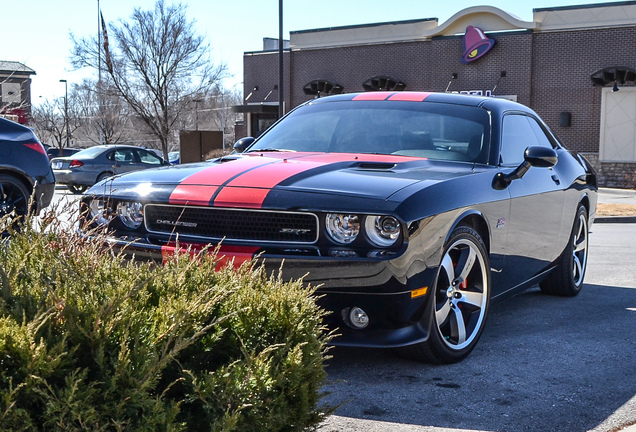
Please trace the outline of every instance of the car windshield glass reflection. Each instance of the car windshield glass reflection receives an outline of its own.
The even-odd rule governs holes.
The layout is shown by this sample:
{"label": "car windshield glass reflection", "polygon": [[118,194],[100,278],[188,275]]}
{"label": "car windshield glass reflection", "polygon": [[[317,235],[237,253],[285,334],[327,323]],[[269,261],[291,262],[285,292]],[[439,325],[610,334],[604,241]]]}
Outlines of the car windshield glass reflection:
{"label": "car windshield glass reflection", "polygon": [[83,150],[79,152],[72,156],[79,158],[85,158],[89,159],[94,157],[100,154],[104,151],[104,147],[95,146],[97,147],[91,147]]}
{"label": "car windshield glass reflection", "polygon": [[258,139],[249,151],[269,151],[284,150],[312,152],[357,153],[387,154],[420,157],[432,159],[487,163],[489,136],[489,116],[486,110],[477,107],[453,106],[446,104],[381,101],[343,101],[327,103],[317,103],[302,107],[292,113],[285,119]]}

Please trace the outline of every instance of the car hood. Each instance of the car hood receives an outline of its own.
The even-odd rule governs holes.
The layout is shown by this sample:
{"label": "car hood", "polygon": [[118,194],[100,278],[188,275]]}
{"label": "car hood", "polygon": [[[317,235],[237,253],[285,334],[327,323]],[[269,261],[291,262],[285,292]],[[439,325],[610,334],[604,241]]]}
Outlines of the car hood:
{"label": "car hood", "polygon": [[116,195],[125,196],[133,194],[152,195],[149,200],[167,201],[178,204],[215,205],[261,207],[268,195],[283,194],[298,192],[387,200],[398,191],[419,182],[433,183],[472,173],[473,163],[438,161],[410,157],[368,154],[267,152],[228,156],[203,163],[189,164],[139,171],[114,177],[93,187],[88,193],[95,194],[117,191]]}

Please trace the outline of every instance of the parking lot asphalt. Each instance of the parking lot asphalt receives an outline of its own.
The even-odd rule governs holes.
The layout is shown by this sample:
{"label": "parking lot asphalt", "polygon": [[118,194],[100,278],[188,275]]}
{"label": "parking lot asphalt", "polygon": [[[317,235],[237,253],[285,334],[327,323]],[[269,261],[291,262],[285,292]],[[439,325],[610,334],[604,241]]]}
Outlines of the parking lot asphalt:
{"label": "parking lot asphalt", "polygon": [[[569,299],[542,295],[537,287],[493,307],[482,339],[474,352],[460,364],[444,366],[420,364],[403,359],[391,351],[335,348],[327,367],[329,378],[327,402],[340,407],[321,427],[320,432],[435,432],[555,431],[564,432],[636,432],[636,340],[633,336],[636,329],[636,231],[636,218],[605,217],[591,227],[589,263],[583,291],[579,296]],[[604,189],[599,190],[599,203],[616,203],[636,205],[636,190]]]}
{"label": "parking lot asphalt", "polygon": [[632,189],[599,188],[598,203],[608,203],[625,204],[636,205],[636,190]]}

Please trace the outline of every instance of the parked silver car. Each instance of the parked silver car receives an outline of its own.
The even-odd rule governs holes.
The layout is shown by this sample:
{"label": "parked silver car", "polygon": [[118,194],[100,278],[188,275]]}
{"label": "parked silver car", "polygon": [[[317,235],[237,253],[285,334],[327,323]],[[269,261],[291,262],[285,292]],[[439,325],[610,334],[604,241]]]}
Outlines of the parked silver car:
{"label": "parked silver car", "polygon": [[66,185],[70,191],[76,194],[80,194],[97,182],[114,175],[142,169],[153,168],[169,164],[148,149],[127,145],[101,145],[88,148],[68,157],[53,158],[50,162],[56,179],[56,183]]}

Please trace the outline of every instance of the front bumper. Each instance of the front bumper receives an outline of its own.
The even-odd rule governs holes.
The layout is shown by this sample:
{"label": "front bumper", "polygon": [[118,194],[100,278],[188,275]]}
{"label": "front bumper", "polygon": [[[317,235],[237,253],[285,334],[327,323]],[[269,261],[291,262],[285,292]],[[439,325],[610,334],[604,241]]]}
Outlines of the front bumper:
{"label": "front bumper", "polygon": [[[436,269],[407,266],[403,258],[388,259],[312,257],[284,256],[277,254],[260,253],[257,247],[221,245],[217,255],[219,266],[230,264],[236,266],[253,259],[260,265],[264,266],[268,275],[282,270],[283,280],[303,279],[306,284],[317,287],[317,303],[330,313],[325,317],[325,325],[337,335],[332,341],[332,345],[384,348],[400,347],[425,341],[428,337],[429,306]],[[137,259],[163,260],[177,251],[175,244],[157,245],[144,240],[120,239],[111,238],[107,241],[113,248]],[[348,322],[348,311],[354,307],[362,308],[369,316],[369,325],[363,329],[354,329]],[[205,245],[181,243],[178,248],[185,250],[190,247],[190,253],[196,253]]]}

